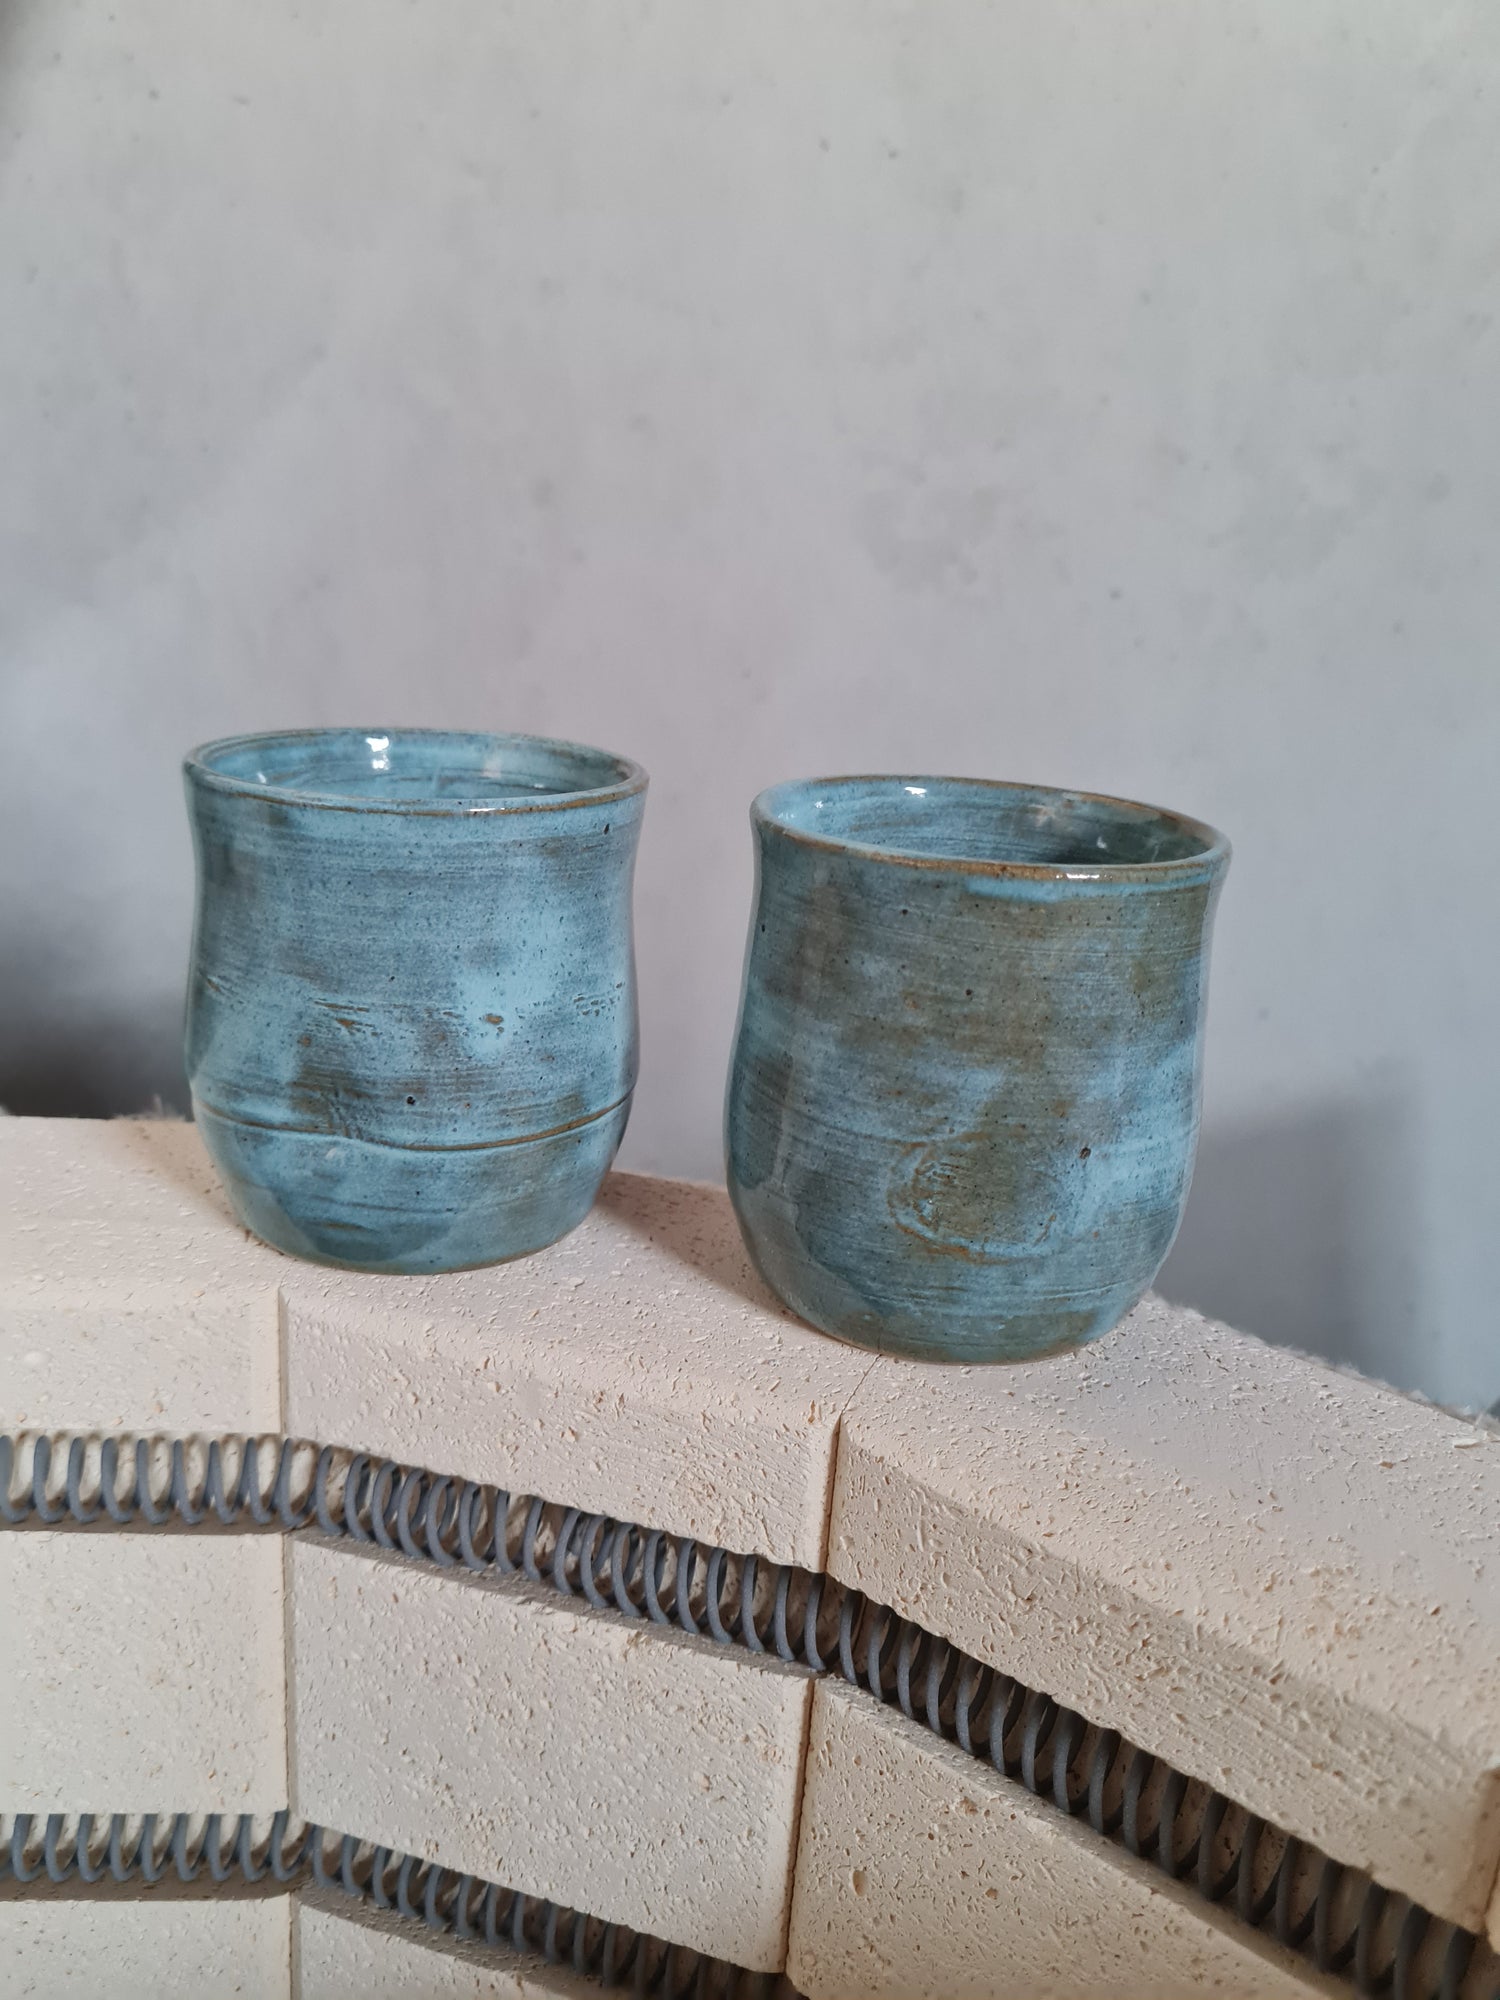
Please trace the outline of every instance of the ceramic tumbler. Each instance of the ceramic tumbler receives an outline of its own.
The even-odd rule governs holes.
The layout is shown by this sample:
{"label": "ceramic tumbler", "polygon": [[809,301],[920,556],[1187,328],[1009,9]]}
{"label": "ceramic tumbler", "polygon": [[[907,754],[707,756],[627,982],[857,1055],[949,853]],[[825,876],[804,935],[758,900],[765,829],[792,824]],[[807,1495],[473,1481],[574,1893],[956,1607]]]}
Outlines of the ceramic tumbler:
{"label": "ceramic tumbler", "polygon": [[636,764],[596,749],[527,736],[354,729],[296,731],[215,741],[190,754],[184,772],[199,874],[185,1037],[194,1116],[240,1221],[268,1243],[299,1257],[367,1271],[417,1273],[472,1266],[533,1252],[571,1230],[586,1214],[625,1129],[638,1058],[631,913],[633,866],[647,780]]}
{"label": "ceramic tumbler", "polygon": [[1203,1017],[1210,923],[1230,849],[1209,826],[1126,800],[984,781],[870,776],[788,783],[764,793],[751,808],[759,871],[727,1108],[728,1187],[752,1257],[776,1294],[812,1326],[880,1351],[958,1363],[1021,1359],[1091,1341],[1111,1328],[1145,1291],[1173,1243],[1187,1195],[1199,1117]]}

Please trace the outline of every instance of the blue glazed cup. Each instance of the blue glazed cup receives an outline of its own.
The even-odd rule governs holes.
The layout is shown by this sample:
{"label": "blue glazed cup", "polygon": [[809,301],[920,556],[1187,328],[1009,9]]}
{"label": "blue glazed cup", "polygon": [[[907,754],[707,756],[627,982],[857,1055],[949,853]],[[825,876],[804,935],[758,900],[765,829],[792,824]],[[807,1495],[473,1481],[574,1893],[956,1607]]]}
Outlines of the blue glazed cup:
{"label": "blue glazed cup", "polygon": [[750,1252],[774,1292],[813,1327],[885,1352],[958,1363],[1020,1359],[1097,1339],[1141,1297],[1169,1251],[1186,1201],[1198,1125],[1208,932],[1230,849],[1214,830],[1181,816],[1116,799],[974,780],[869,776],[787,783],[760,795],[751,810],[758,857],[757,889],[727,1106],[728,1187]]}
{"label": "blue glazed cup", "polygon": [[598,750],[545,739],[414,730],[308,730],[222,740],[193,751],[183,767],[199,875],[185,1033],[194,1116],[242,1223],[269,1244],[296,1256],[367,1271],[414,1273],[474,1266],[541,1249],[585,1216],[624,1132],[638,1061],[631,916],[632,875],[647,778],[635,764]]}

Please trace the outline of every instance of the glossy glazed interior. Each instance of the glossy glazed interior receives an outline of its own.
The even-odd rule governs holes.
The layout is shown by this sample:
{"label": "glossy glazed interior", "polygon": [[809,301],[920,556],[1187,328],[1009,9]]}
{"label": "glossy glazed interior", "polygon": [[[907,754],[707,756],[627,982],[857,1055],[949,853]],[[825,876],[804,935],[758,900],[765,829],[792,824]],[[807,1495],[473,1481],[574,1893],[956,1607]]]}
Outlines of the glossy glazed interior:
{"label": "glossy glazed interior", "polygon": [[587,746],[530,736],[437,731],[340,729],[297,731],[225,739],[202,746],[188,757],[187,770],[194,781],[302,802],[396,807],[423,804],[455,807],[520,805],[639,789],[644,777],[630,761]]}
{"label": "glossy glazed interior", "polygon": [[772,788],[755,802],[758,819],[795,837],[846,848],[877,858],[964,867],[1112,870],[1218,864],[1228,846],[1211,828],[1184,817],[1130,801],[1038,787],[957,778],[890,775],[796,781]]}

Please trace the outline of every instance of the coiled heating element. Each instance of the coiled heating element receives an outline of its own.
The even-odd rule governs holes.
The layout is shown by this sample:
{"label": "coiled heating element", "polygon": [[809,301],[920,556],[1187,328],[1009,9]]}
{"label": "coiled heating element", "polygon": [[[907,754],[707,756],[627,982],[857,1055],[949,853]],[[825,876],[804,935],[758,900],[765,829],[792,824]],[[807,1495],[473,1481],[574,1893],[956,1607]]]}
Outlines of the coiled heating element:
{"label": "coiled heating element", "polygon": [[[1500,1960],[1483,1940],[1247,1811],[1227,1797],[831,1577],[476,1482],[354,1452],[280,1438],[103,1440],[0,1435],[0,1517],[7,1526],[243,1526],[346,1538],[442,1568],[516,1576],[610,1614],[670,1627],[827,1674],[862,1688],[1126,1849],[1365,1993],[1403,2000],[1500,2000]],[[320,1881],[381,1883],[394,1865],[404,1902],[361,1887],[375,1905],[409,1910],[430,1893],[464,1936],[487,1905],[466,1876],[416,1893],[396,1857],[319,1863],[319,1830],[309,1829],[307,1853]],[[561,1934],[562,1915],[515,1918],[511,1903],[504,1917],[483,1917],[483,1936],[519,1920],[527,1941]],[[587,1969],[618,1985],[625,1968],[602,1956]],[[630,1979],[644,1977],[645,1958],[630,1959]]]}
{"label": "coiled heating element", "polygon": [[0,1887],[45,1882],[53,1886],[234,1884],[237,1890],[311,1888],[422,1924],[430,1931],[491,1949],[531,1954],[612,1987],[671,2000],[793,2000],[791,1989],[779,1975],[752,1972],[624,1926],[601,1921],[560,1904],[304,1822],[293,1824],[284,1810],[265,1822],[251,1816],[127,1815],[16,1815],[7,1828],[0,1822]]}

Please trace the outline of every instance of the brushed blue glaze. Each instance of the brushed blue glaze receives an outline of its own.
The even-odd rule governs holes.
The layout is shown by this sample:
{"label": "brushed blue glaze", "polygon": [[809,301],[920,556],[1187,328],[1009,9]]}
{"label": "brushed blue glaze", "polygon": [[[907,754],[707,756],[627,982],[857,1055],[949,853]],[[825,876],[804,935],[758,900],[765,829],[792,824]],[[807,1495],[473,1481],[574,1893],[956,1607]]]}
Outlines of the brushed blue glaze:
{"label": "brushed blue glaze", "polygon": [[195,1118],[242,1223],[262,1239],[298,1257],[365,1270],[422,1273],[507,1259],[550,1244],[585,1216],[625,1129],[638,1059],[630,890],[647,778],[635,765],[603,752],[547,739],[409,730],[309,730],[212,742],[191,754],[183,767],[199,873],[185,1049]]}
{"label": "brushed blue glaze", "polygon": [[1147,807],[1094,796],[954,778],[851,777],[781,784],[754,801],[757,885],[726,1115],[729,1190],[750,1252],[773,1291],[813,1326],[878,1350],[952,1362],[1019,1359],[1092,1340],[1111,1328],[1148,1287],[1174,1239],[1187,1195],[1198,1126],[1208,932],[1230,849],[1210,827]]}

